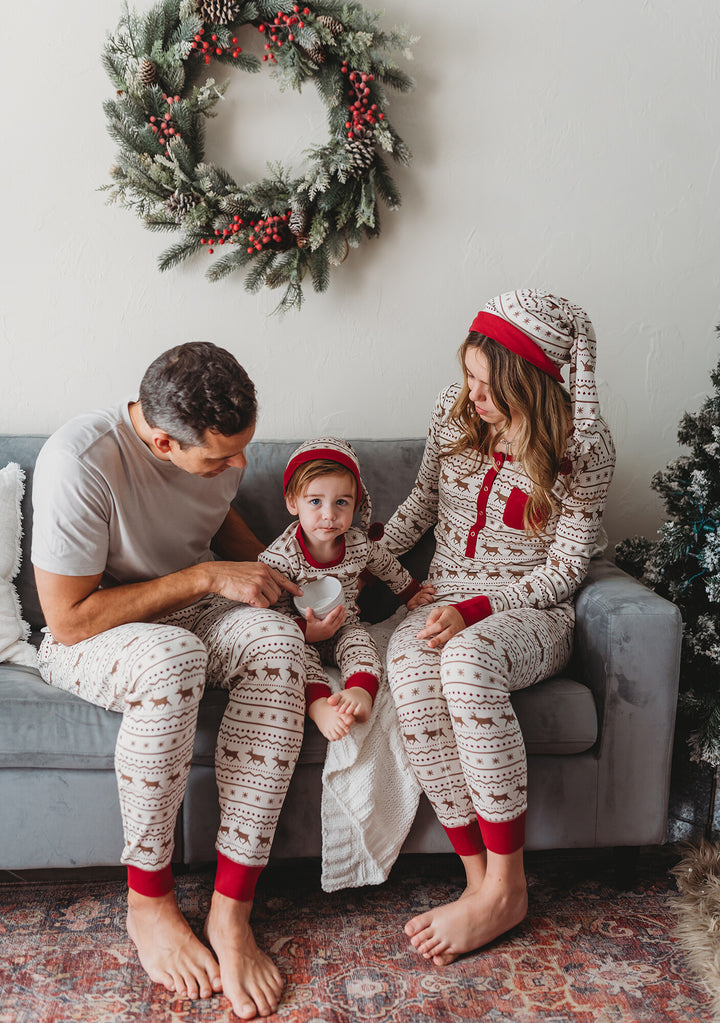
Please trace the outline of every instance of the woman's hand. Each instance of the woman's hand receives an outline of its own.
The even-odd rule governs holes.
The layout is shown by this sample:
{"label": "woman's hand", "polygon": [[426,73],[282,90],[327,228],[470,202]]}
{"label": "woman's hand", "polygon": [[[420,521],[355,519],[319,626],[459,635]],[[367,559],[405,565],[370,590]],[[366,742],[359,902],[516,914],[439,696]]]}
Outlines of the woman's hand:
{"label": "woman's hand", "polygon": [[430,604],[434,602],[435,587],[430,584],[425,584],[408,600],[407,605],[408,610],[413,610],[417,607]]}
{"label": "woman's hand", "polygon": [[450,605],[440,608],[436,608],[431,611],[424,627],[416,636],[420,639],[428,639],[428,648],[441,648],[457,634],[465,628],[465,622],[459,611]]}
{"label": "woman's hand", "polygon": [[339,605],[321,619],[317,618],[312,609],[308,608],[305,616],[307,624],[305,635],[306,642],[313,643],[322,641],[331,638],[345,622],[346,616],[346,609],[344,605]]}

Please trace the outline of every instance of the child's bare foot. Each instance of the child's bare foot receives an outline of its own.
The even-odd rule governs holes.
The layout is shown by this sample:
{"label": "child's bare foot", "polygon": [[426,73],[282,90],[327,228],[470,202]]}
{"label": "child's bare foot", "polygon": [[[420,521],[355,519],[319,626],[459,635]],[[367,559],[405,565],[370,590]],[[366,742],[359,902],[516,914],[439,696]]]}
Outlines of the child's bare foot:
{"label": "child's bare foot", "polygon": [[321,697],[312,702],[308,709],[308,715],[315,723],[322,734],[330,741],[342,739],[348,734],[353,721],[352,715],[342,710],[330,702],[333,698]]}
{"label": "child's bare foot", "polygon": [[468,890],[456,901],[433,909],[410,920],[404,930],[419,953],[439,966],[451,963],[461,954],[477,949],[487,944],[521,922],[527,913],[527,890],[524,884],[514,887],[498,885],[491,881],[475,891]]}
{"label": "child's bare foot", "polygon": [[235,1015],[245,1020],[272,1015],[277,1008],[282,994],[284,982],[275,964],[257,947],[249,922],[252,903],[233,900],[215,891],[205,927],[205,933],[218,958],[224,995],[230,1000]]}
{"label": "child's bare foot", "polygon": [[137,949],[139,960],[150,979],[181,997],[205,999],[222,990],[220,968],[209,950],[196,938],[179,909],[172,892],[160,897],[143,896],[130,888],[128,895],[127,931]]}
{"label": "child's bare foot", "polygon": [[354,685],[338,693],[333,693],[328,699],[328,703],[335,706],[337,710],[352,717],[355,722],[363,723],[369,720],[373,705],[373,700],[369,692],[365,689]]}

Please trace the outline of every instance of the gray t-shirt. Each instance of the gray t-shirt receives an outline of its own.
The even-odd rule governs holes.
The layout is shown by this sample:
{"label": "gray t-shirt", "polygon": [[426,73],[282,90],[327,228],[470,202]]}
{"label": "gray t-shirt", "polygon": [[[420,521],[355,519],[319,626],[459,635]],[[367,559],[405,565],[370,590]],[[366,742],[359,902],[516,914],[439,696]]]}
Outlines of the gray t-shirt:
{"label": "gray t-shirt", "polygon": [[225,518],[243,473],[231,467],[212,479],[195,476],[153,455],[131,426],[127,399],[112,409],[96,411],[74,418],[50,437],[39,454],[34,472],[32,563],[42,570],[68,576],[83,576],[103,573],[102,586],[151,580],[211,559],[210,542]]}

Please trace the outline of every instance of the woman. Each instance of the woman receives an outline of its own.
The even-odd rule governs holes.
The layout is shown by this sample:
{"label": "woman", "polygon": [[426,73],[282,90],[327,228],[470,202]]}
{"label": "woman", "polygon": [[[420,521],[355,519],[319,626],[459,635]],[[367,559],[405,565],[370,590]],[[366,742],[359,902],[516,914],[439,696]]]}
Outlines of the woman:
{"label": "woman", "polygon": [[[404,928],[416,950],[440,966],[490,941],[522,921],[528,908],[523,856],[526,799],[526,758],[523,740],[510,700],[510,693],[556,674],[567,662],[571,650],[574,620],[573,595],[585,576],[590,557],[601,550],[601,518],[614,464],[613,441],[600,415],[594,377],[596,336],[582,308],[540,290],[523,290],[495,297],[477,316],[459,352],[464,384],[447,387],[438,397],[416,486],[386,527],[384,542],[396,556],[407,550],[433,525],[437,545],[427,579],[435,588],[436,602],[429,616],[423,607],[411,612],[391,638],[387,667],[405,745],[415,772],[466,871],[467,888],[458,900],[415,917]],[[569,392],[563,386],[560,366],[570,363]]]}

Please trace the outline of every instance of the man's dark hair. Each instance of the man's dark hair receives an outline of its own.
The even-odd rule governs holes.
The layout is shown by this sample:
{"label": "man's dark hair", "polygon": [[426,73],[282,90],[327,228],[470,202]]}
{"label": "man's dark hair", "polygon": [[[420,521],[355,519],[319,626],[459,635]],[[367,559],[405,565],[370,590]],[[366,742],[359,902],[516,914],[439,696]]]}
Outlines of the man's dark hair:
{"label": "man's dark hair", "polygon": [[231,353],[208,342],[190,342],[173,348],[163,353],[149,366],[140,384],[139,397],[144,418],[151,427],[162,429],[183,447],[202,445],[207,429],[230,437],[242,432],[255,423],[257,415],[257,401],[254,385],[243,368]]}

